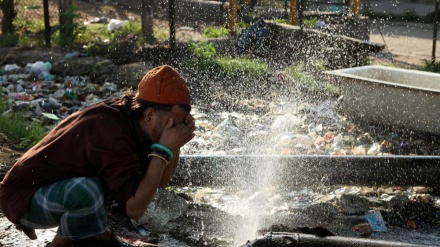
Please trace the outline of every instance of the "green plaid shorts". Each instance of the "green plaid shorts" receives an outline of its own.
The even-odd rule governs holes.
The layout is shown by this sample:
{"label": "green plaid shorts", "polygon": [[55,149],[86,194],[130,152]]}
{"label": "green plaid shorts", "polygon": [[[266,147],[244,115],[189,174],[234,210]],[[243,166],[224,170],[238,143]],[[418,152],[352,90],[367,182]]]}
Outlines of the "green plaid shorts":
{"label": "green plaid shorts", "polygon": [[31,201],[29,211],[19,219],[18,223],[23,226],[34,229],[45,229],[58,226],[58,233],[63,237],[68,239],[75,240],[90,237],[103,232],[107,229],[108,223],[108,218],[105,206],[105,198],[104,189],[98,178],[86,177],[78,177],[57,182],[41,188],[35,193]]}

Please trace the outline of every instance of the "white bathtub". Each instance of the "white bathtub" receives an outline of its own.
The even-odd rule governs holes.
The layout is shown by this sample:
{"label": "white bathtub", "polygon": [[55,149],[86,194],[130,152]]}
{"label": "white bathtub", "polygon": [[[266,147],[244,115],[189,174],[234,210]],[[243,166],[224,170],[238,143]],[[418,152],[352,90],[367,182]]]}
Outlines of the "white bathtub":
{"label": "white bathtub", "polygon": [[368,123],[373,123],[415,130],[425,132],[436,135],[440,135],[440,74],[413,70],[403,69],[381,66],[364,66],[359,67],[329,71],[323,72],[332,76],[336,79],[343,94],[343,99],[340,105],[342,111],[346,113],[348,117]]}

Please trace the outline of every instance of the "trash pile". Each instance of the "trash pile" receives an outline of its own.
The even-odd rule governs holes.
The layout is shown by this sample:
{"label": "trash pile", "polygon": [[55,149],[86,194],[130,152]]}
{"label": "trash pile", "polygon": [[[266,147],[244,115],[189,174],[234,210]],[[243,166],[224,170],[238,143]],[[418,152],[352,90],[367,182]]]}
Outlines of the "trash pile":
{"label": "trash pile", "polygon": [[215,104],[202,107],[195,107],[193,114],[196,119],[198,127],[198,132],[194,140],[183,148],[185,154],[203,154],[224,155],[259,154],[272,155],[276,154],[289,155],[440,155],[440,138],[433,136],[415,133],[410,130],[392,130],[379,126],[360,126],[337,113],[337,100],[328,100],[316,102],[279,100],[275,102],[258,99],[242,100],[238,102],[247,110],[238,112],[215,111]]}
{"label": "trash pile", "polygon": [[[337,113],[337,100],[326,100],[317,102],[297,101],[290,99],[279,99],[275,101],[261,99],[237,100],[238,110],[233,112],[220,109],[217,102],[206,102],[194,106],[192,113],[197,121],[197,135],[188,145],[184,146],[182,153],[187,155],[196,154],[243,154],[322,155],[440,155],[440,138],[414,133],[409,130],[389,130],[383,127],[363,126],[356,125]],[[54,124],[80,109],[108,98],[121,96],[121,91],[115,83],[107,82],[99,84],[93,83],[88,75],[64,76],[50,74],[52,65],[48,62],[37,61],[22,67],[15,64],[8,64],[0,68],[0,83],[3,93],[13,110],[25,111],[28,117],[38,121],[51,120]]]}
{"label": "trash pile", "polygon": [[9,65],[5,65],[0,71],[0,84],[2,87],[2,93],[7,99],[8,104],[16,111],[25,111],[27,117],[40,121],[48,120],[54,123],[65,118],[74,112],[95,103],[111,97],[116,97],[120,95],[116,84],[107,82],[101,85],[92,83],[88,76],[57,76],[50,73],[52,66],[50,62],[38,61],[34,63],[28,63],[25,67],[21,67],[15,64]]}

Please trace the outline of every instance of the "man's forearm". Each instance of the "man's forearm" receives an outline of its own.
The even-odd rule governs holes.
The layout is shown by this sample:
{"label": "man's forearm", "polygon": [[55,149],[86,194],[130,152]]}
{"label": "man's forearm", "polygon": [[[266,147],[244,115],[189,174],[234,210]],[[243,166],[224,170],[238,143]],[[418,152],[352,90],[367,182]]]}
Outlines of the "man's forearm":
{"label": "man's forearm", "polygon": [[135,193],[132,197],[127,200],[126,207],[126,212],[128,217],[132,219],[137,220],[142,217],[148,205],[154,197],[161,182],[165,168],[164,161],[154,156],[151,160],[146,172],[144,176],[140,182],[137,189]]}
{"label": "man's forearm", "polygon": [[170,161],[170,162],[165,168],[162,175],[162,178],[159,185],[160,188],[166,187],[171,180],[174,175],[178,165],[179,160],[180,152],[178,149],[177,151],[173,152],[173,157]]}

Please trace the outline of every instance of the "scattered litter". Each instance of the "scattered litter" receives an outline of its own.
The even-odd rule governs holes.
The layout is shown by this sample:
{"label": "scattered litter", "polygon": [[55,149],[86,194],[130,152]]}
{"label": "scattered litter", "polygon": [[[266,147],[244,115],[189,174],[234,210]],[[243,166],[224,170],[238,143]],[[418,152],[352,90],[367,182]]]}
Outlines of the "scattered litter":
{"label": "scattered litter", "polygon": [[48,118],[48,119],[58,121],[59,119],[55,114],[51,113],[42,113],[42,115]]}
{"label": "scattered litter", "polygon": [[111,19],[108,25],[107,26],[107,30],[108,32],[112,32],[117,29],[121,28],[123,25],[128,24],[128,21],[127,20],[121,21],[123,20]]}
{"label": "scattered litter", "polygon": [[375,210],[371,210],[366,214],[366,218],[369,224],[374,232],[385,232],[387,231],[387,227],[385,226],[385,222],[380,212],[380,211]]}

